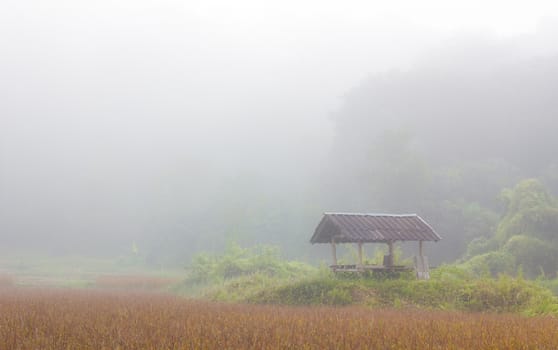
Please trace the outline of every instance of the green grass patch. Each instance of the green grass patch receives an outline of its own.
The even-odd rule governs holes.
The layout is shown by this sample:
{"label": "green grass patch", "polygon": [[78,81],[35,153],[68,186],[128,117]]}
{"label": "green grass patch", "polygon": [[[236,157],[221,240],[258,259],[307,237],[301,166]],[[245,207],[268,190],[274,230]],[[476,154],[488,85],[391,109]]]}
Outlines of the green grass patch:
{"label": "green grass patch", "polygon": [[213,300],[266,304],[295,305],[361,305],[382,308],[423,308],[435,310],[454,310],[476,312],[519,313],[526,315],[540,315],[549,314],[558,315],[558,300],[551,291],[536,282],[503,275],[497,278],[481,278],[475,277],[460,269],[452,267],[443,267],[432,274],[432,278],[427,281],[420,281],[407,274],[397,278],[351,277],[341,277],[322,270],[308,276],[289,280],[282,280],[259,274],[230,280],[218,286],[214,286],[206,291],[205,296]]}

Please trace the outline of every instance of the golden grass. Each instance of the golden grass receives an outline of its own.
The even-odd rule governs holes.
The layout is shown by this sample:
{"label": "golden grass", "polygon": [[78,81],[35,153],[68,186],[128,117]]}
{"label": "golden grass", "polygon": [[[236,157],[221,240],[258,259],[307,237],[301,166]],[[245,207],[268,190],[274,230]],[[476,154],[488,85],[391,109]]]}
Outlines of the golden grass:
{"label": "golden grass", "polygon": [[293,308],[289,307],[224,304],[187,300],[167,295],[78,290],[42,290],[9,288],[0,290],[0,349],[395,349],[558,349],[558,320],[550,317],[525,318],[512,315],[469,314],[452,312],[377,310],[353,307],[342,308],[316,307]]}
{"label": "golden grass", "polygon": [[101,288],[124,289],[130,289],[155,290],[167,287],[179,281],[178,279],[158,277],[156,276],[134,275],[100,275],[95,280],[95,286]]}
{"label": "golden grass", "polygon": [[12,275],[6,274],[0,274],[0,287],[10,287],[15,285],[15,279]]}

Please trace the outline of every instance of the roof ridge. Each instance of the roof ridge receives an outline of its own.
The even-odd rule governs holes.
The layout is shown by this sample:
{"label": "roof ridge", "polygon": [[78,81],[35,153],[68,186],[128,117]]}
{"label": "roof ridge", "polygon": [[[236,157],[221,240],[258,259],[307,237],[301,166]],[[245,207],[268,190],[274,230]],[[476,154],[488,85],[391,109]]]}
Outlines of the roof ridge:
{"label": "roof ridge", "polygon": [[418,218],[418,214],[414,213],[400,214],[377,213],[362,213],[342,212],[325,212],[322,214],[327,215],[343,215],[364,216],[376,216],[397,217],[402,217],[417,216]]}

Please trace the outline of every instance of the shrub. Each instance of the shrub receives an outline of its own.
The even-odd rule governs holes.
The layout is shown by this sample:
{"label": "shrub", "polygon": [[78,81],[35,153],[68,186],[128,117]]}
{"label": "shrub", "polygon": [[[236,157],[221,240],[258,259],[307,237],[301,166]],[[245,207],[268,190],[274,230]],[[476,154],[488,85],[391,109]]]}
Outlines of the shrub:
{"label": "shrub", "polygon": [[203,253],[196,255],[193,259],[187,283],[192,284],[208,284],[221,282],[244,276],[249,276],[255,274],[264,274],[271,277],[282,278],[289,278],[304,275],[310,272],[314,272],[316,269],[307,264],[282,260],[278,248],[273,246],[261,245],[250,248],[243,248],[235,243],[231,243],[222,255]]}
{"label": "shrub", "polygon": [[267,290],[263,290],[249,297],[246,301],[257,303],[265,303],[289,305],[347,305],[353,303],[353,298],[351,293],[353,289],[353,284],[346,282],[345,283],[330,277],[319,277],[300,280],[295,282]]}
{"label": "shrub", "polygon": [[484,254],[475,256],[464,264],[464,266],[477,276],[491,276],[495,277],[499,274],[503,273],[512,274],[516,272],[516,264],[515,257],[509,253],[504,251],[494,251]]}
{"label": "shrub", "polygon": [[474,256],[484,254],[497,249],[498,247],[498,242],[494,239],[488,239],[485,237],[477,237],[470,241],[467,247],[467,251],[465,257],[467,259],[474,257]]}
{"label": "shrub", "polygon": [[534,278],[542,272],[547,276],[554,277],[556,273],[556,267],[558,263],[558,250],[550,244],[537,238],[531,237],[524,235],[517,235],[510,238],[503,248],[504,251],[514,256],[515,258],[516,264],[522,266],[527,277]]}

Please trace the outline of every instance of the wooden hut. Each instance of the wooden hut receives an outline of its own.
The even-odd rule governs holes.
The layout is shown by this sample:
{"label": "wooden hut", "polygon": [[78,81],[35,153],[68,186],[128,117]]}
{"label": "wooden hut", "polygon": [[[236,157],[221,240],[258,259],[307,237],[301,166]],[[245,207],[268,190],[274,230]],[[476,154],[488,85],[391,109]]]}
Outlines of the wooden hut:
{"label": "wooden hut", "polygon": [[[393,252],[395,241],[418,241],[418,254],[415,258],[415,268],[417,272],[417,277],[421,279],[429,279],[429,273],[427,257],[423,255],[423,242],[430,241],[437,241],[442,238],[434,231],[432,227],[416,214],[403,214],[399,215],[391,214],[345,213],[325,213],[309,242],[313,243],[326,243],[331,245],[333,261],[331,267],[334,272],[342,271],[355,272],[382,270],[394,271],[407,269],[407,267],[394,265]],[[362,250],[365,243],[383,243],[388,245],[388,254],[384,256],[383,265],[364,265]],[[339,265],[337,259],[336,246],[343,243],[352,243],[358,245],[358,260],[357,264]]]}

